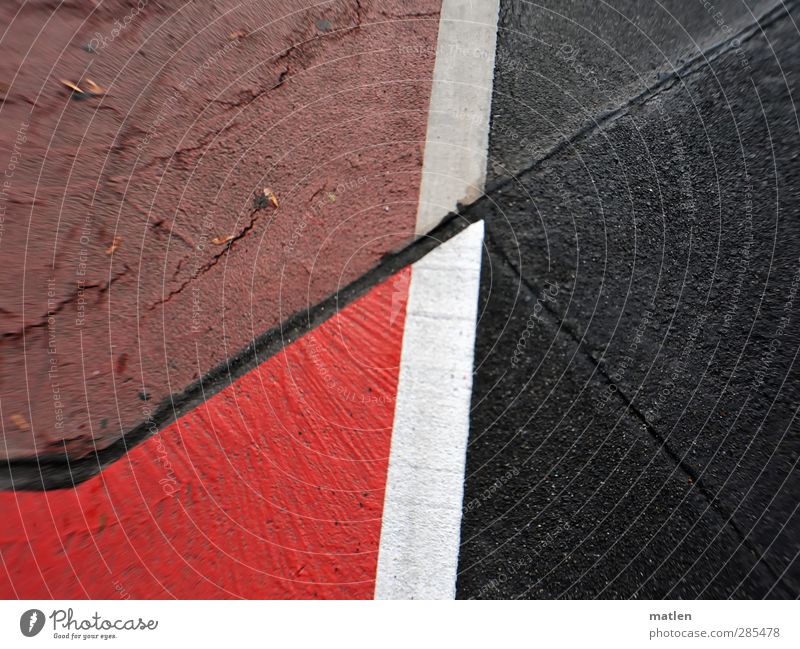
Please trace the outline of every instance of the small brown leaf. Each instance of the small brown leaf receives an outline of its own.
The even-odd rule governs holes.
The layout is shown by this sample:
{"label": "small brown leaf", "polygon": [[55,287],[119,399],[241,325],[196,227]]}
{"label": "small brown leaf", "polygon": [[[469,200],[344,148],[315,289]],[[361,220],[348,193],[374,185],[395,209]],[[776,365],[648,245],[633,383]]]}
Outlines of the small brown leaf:
{"label": "small brown leaf", "polygon": [[29,424],[25,418],[20,414],[15,413],[10,416],[11,421],[22,431],[28,431],[30,428]]}
{"label": "small brown leaf", "polygon": [[86,78],[85,82],[87,90],[85,90],[76,84],[70,81],[62,79],[61,83],[73,92],[75,97],[81,99],[94,96],[101,96],[106,94],[106,90],[98,85],[93,80]]}
{"label": "small brown leaf", "polygon": [[74,92],[81,94],[85,94],[83,90],[80,87],[73,83],[69,81],[62,79],[61,82],[62,84]]}
{"label": "small brown leaf", "polygon": [[276,208],[279,207],[279,204],[276,196],[272,190],[268,188],[264,188],[263,193],[266,199],[270,201]]}
{"label": "small brown leaf", "polygon": [[105,251],[106,254],[109,255],[113,254],[120,246],[123,239],[121,236],[114,236],[112,243]]}
{"label": "small brown leaf", "polygon": [[104,95],[107,91],[101,87],[92,80],[87,78],[86,81],[87,85],[89,88],[89,93],[96,96]]}
{"label": "small brown leaf", "polygon": [[211,243],[218,245],[223,245],[228,243],[235,238],[233,235],[228,235],[223,237],[216,237],[211,240]]}

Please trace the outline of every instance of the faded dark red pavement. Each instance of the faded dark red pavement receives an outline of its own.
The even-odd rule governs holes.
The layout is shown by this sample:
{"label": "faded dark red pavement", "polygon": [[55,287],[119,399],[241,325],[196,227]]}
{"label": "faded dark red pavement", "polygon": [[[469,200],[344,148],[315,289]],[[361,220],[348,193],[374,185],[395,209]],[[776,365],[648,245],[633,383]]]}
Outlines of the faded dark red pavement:
{"label": "faded dark red pavement", "polygon": [[[73,459],[107,446],[147,419],[147,414],[243,348],[258,335],[351,282],[413,237],[438,20],[439,1],[310,3],[297,1],[190,3],[161,0],[134,14],[135,2],[106,2],[90,14],[80,3],[7,2],[0,9],[6,30],[0,49],[0,77],[4,82],[2,148],[7,184],[0,261],[7,274],[0,291],[0,387],[5,458],[53,457],[66,451]],[[78,98],[60,82],[71,81],[87,92],[93,80],[103,94]],[[253,199],[265,186],[275,193],[280,207]]]}

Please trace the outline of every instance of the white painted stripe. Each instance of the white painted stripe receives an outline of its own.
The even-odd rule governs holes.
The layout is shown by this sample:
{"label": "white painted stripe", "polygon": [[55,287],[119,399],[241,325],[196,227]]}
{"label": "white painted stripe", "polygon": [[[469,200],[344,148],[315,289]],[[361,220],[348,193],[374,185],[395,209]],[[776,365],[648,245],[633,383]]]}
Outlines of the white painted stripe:
{"label": "white painted stripe", "polygon": [[473,202],[483,191],[485,181],[499,0],[443,0],[440,19],[427,130],[416,230],[418,236],[430,232],[458,203],[467,204]]}
{"label": "white painted stripe", "polygon": [[[375,592],[377,599],[454,599],[460,536],[464,473],[467,446],[483,228],[483,222],[476,223],[417,262],[412,268],[383,516]],[[469,204],[482,194],[485,179],[499,0],[443,0],[440,21],[416,227],[417,237],[426,234],[460,203]]]}
{"label": "white painted stripe", "polygon": [[474,346],[484,222],[478,222],[440,246],[413,265],[410,285],[380,542],[375,594],[378,599],[454,599],[459,547],[465,461],[469,428]]}

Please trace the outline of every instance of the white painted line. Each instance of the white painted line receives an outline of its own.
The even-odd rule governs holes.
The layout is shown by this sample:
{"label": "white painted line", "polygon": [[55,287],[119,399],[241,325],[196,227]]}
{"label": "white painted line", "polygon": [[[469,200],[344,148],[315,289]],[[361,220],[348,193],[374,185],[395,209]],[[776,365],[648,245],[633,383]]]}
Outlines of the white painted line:
{"label": "white painted line", "polygon": [[479,221],[443,244],[412,266],[380,543],[375,594],[376,599],[454,599],[459,548],[465,462],[469,427],[474,347],[484,223]]}
{"label": "white painted line", "polygon": [[[483,227],[480,221],[439,247],[412,267],[377,570],[375,594],[376,599],[454,599],[459,549],[464,473],[468,436]],[[482,195],[485,179],[499,0],[443,0],[439,27],[416,228],[417,237],[428,233],[459,203],[468,204]]]}
{"label": "white painted line", "polygon": [[458,203],[469,204],[482,194],[485,181],[499,0],[443,0],[441,10],[426,139],[416,230],[418,236],[430,232]]}

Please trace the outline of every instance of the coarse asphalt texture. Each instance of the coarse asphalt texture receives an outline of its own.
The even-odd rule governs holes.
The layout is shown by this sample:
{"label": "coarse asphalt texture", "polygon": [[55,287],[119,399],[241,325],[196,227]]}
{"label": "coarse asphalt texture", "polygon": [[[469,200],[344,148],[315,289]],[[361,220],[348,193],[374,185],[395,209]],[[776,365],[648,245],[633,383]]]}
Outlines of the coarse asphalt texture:
{"label": "coarse asphalt texture", "polygon": [[798,2],[700,1],[525,2],[502,0],[498,33],[491,133],[489,194],[469,209],[487,218],[458,584],[460,598],[727,598],[796,597],[800,591],[800,507],[798,399],[798,288],[800,281],[799,126],[796,105],[800,59]]}

